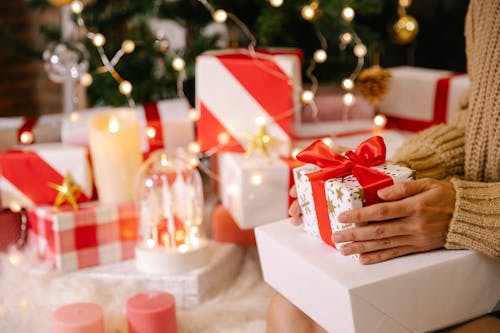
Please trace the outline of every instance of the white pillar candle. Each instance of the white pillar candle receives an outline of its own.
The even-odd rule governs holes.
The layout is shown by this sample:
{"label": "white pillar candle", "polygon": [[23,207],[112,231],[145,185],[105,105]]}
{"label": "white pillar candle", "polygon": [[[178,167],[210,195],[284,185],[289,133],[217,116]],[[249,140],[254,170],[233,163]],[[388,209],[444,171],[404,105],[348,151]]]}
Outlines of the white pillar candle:
{"label": "white pillar candle", "polygon": [[121,109],[119,110],[92,115],[89,121],[89,143],[99,201],[107,203],[116,203],[129,201],[133,200],[133,194],[135,178],[142,162],[142,155],[140,150],[139,129],[136,113],[128,109]]}

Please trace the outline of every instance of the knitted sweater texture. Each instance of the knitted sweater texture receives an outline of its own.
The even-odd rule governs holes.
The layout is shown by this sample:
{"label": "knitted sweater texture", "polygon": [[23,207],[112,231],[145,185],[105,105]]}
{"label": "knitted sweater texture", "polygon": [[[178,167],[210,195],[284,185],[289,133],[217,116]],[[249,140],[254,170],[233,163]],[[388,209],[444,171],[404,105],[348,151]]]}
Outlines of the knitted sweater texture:
{"label": "knitted sweater texture", "polygon": [[417,171],[417,178],[429,177],[439,179],[450,178],[456,192],[456,202],[454,214],[448,232],[445,247],[449,249],[473,249],[500,259],[500,25],[498,21],[500,14],[500,0],[471,0],[466,20],[465,31],[468,72],[471,82],[468,100],[462,101],[460,107],[465,110],[457,111],[456,118],[447,125],[439,125],[428,129],[418,134],[403,145],[394,156],[393,160],[405,163]]}

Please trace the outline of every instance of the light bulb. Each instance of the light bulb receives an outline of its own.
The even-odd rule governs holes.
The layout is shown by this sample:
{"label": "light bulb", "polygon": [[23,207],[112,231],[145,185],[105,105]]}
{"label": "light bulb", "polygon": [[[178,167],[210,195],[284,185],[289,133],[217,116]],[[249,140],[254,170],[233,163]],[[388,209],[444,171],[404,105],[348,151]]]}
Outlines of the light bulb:
{"label": "light bulb", "polygon": [[311,6],[309,5],[307,5],[302,8],[301,13],[302,17],[306,20],[311,20],[314,18],[315,14],[315,9]]}
{"label": "light bulb", "polygon": [[125,80],[124,80],[120,82],[119,87],[119,91],[124,95],[129,95],[132,91],[133,88],[131,83],[129,81]]}
{"label": "light bulb", "polygon": [[119,121],[117,117],[113,115],[113,116],[110,117],[108,123],[108,129],[110,133],[117,133],[120,129],[120,125]]}
{"label": "light bulb", "polygon": [[342,11],[342,16],[345,21],[350,22],[352,21],[355,15],[354,9],[350,7],[344,7]]}
{"label": "light bulb", "polygon": [[220,145],[225,145],[229,143],[230,139],[230,138],[229,134],[225,132],[218,133],[217,140]]}
{"label": "light bulb", "polygon": [[96,33],[92,39],[93,44],[97,47],[101,47],[105,44],[106,40],[104,36],[105,35],[99,34],[101,33]]}
{"label": "light bulb", "polygon": [[283,4],[283,0],[269,0],[270,4],[274,7],[279,7]]}
{"label": "light bulb", "polygon": [[411,5],[412,1],[410,0],[399,0],[399,6],[404,7],[402,8],[407,8]]}
{"label": "light bulb", "polygon": [[347,93],[343,95],[343,104],[346,106],[350,106],[354,104],[355,100],[355,98],[353,94],[351,93]]}
{"label": "light bulb", "polygon": [[312,91],[308,90],[304,90],[302,93],[301,98],[302,102],[308,104],[306,103],[310,103],[314,98],[314,93]]}
{"label": "light bulb", "polygon": [[175,57],[172,62],[172,66],[176,71],[180,71],[184,69],[185,67],[185,60],[180,57]]}
{"label": "light bulb", "polygon": [[251,179],[251,183],[256,186],[261,184],[262,182],[262,176],[259,174],[255,174],[253,175],[252,175]]}
{"label": "light bulb", "polygon": [[26,145],[30,144],[34,142],[34,137],[32,133],[33,132],[27,131],[23,131],[20,136],[20,141],[21,143]]}
{"label": "light bulb", "polygon": [[92,75],[88,73],[85,73],[80,76],[80,84],[85,87],[87,87],[91,85],[93,81]]}
{"label": "light bulb", "polygon": [[146,245],[148,248],[152,248],[155,247],[156,243],[154,239],[149,238],[149,239],[146,240]]}
{"label": "light bulb", "polygon": [[20,212],[22,208],[20,204],[18,202],[14,201],[12,201],[9,205],[10,210],[14,212]]}
{"label": "light bulb", "polygon": [[378,127],[385,127],[385,126],[387,123],[387,119],[385,115],[379,114],[378,113],[373,119],[374,124]]}
{"label": "light bulb", "polygon": [[195,157],[193,157],[189,158],[189,161],[188,161],[191,166],[195,168],[196,167],[199,165],[199,159]]}
{"label": "light bulb", "polygon": [[123,51],[124,52],[128,54],[132,53],[135,49],[135,43],[131,40],[126,40],[122,42],[121,48]]}
{"label": "light bulb", "polygon": [[161,154],[160,161],[160,162],[163,167],[167,167],[169,164],[169,162],[166,154]]}
{"label": "light bulb", "polygon": [[147,137],[150,139],[151,139],[155,138],[156,134],[156,129],[153,127],[148,126],[146,130]]}
{"label": "light bulb", "polygon": [[326,61],[327,59],[327,55],[326,51],[322,49],[319,49],[314,52],[314,60],[318,63],[322,63]]}
{"label": "light bulb", "polygon": [[354,85],[354,81],[352,79],[348,78],[344,79],[343,79],[341,84],[343,89],[348,90],[349,90],[353,89]]}
{"label": "light bulb", "polygon": [[299,148],[295,148],[293,149],[291,154],[292,158],[296,159],[298,154],[300,153],[301,149]]}
{"label": "light bulb", "polygon": [[9,253],[8,259],[11,264],[15,266],[16,265],[18,265],[21,261],[21,256],[19,252],[16,251],[14,252]]}
{"label": "light bulb", "polygon": [[329,137],[325,137],[321,139],[322,142],[329,147],[332,147],[333,145],[333,140]]}
{"label": "light bulb", "polygon": [[81,13],[83,10],[84,6],[82,2],[78,0],[74,0],[71,4],[71,9],[73,13],[77,14],[81,14]]}
{"label": "light bulb", "polygon": [[227,19],[228,14],[227,13],[225,10],[219,9],[213,13],[213,17],[214,21],[218,22],[219,23],[224,23]]}
{"label": "light bulb", "polygon": [[199,120],[200,118],[200,114],[195,108],[191,108],[188,112],[188,116],[190,120],[194,122]]}
{"label": "light bulb", "polygon": [[342,43],[347,44],[351,43],[352,39],[352,34],[347,32],[342,34],[341,34],[340,38]]}
{"label": "light bulb", "polygon": [[201,148],[198,142],[192,142],[188,144],[188,151],[193,154],[198,154],[201,150]]}
{"label": "light bulb", "polygon": [[266,120],[265,117],[261,116],[258,116],[255,121],[255,122],[257,126],[261,126],[266,124]]}
{"label": "light bulb", "polygon": [[152,179],[146,179],[145,182],[146,187],[150,187],[149,188],[153,187],[154,183]]}
{"label": "light bulb", "polygon": [[354,48],[353,53],[359,58],[364,57],[366,55],[367,51],[367,49],[365,45],[363,44],[357,44]]}

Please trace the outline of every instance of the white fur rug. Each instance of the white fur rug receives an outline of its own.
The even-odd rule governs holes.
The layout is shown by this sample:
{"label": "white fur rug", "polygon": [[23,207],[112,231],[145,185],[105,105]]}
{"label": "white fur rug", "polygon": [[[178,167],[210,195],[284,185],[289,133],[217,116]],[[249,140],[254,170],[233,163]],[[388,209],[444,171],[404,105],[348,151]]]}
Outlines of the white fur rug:
{"label": "white fur rug", "polygon": [[[67,278],[64,274],[51,271],[47,265],[23,253],[16,252],[9,255],[0,254],[0,333],[51,333],[51,314],[60,306],[75,302],[93,302],[101,305],[105,315],[106,333],[127,333],[125,310],[126,300],[134,287],[125,281],[111,290],[104,290],[89,278]],[[256,249],[251,247],[246,253],[243,266],[239,275],[223,292],[195,308],[187,310],[177,310],[177,317],[179,333],[254,333],[265,332],[265,315],[272,289],[263,282]],[[9,261],[20,259],[15,265]]]}

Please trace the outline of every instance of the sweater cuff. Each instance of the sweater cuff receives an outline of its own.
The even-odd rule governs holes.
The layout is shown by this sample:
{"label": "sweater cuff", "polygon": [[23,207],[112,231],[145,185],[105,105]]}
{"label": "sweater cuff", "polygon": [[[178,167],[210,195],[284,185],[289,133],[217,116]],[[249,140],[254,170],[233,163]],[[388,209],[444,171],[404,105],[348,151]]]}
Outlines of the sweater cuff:
{"label": "sweater cuff", "polygon": [[455,178],[451,180],[456,192],[456,201],[454,215],[449,226],[445,247],[448,249],[471,249],[479,251],[493,257],[500,258],[500,183],[487,183],[466,181]]}
{"label": "sweater cuff", "polygon": [[416,178],[422,178],[427,177],[437,179],[442,179],[452,175],[459,175],[463,174],[464,168],[464,145],[465,141],[464,134],[464,129],[455,126],[443,125],[438,125],[421,132],[409,140],[400,147],[392,159],[395,163],[400,163],[405,164],[416,171]]}

